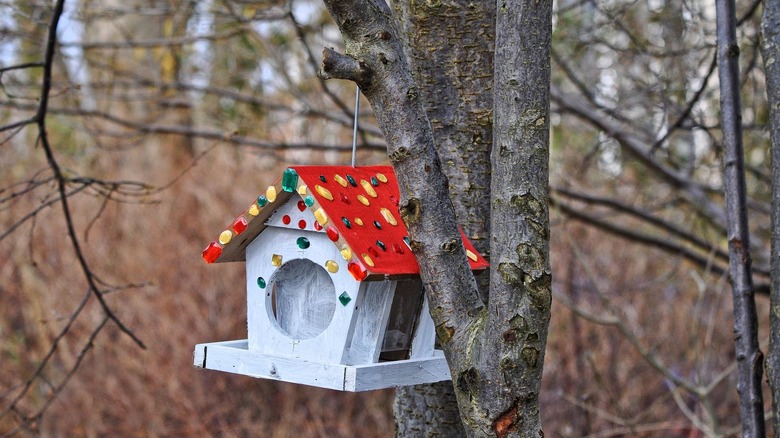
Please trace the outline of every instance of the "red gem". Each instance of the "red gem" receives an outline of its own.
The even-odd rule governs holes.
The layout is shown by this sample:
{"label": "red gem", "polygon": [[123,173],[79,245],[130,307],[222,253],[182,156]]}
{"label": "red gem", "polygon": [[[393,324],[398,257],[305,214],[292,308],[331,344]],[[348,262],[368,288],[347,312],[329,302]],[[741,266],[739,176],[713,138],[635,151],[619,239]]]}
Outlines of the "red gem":
{"label": "red gem", "polygon": [[347,196],[343,193],[340,193],[340,197],[341,201],[342,201],[348,205],[352,204],[351,203],[351,202]]}
{"label": "red gem", "polygon": [[348,270],[357,281],[361,281],[366,278],[367,274],[367,270],[361,264],[353,262],[348,263]]}
{"label": "red gem", "polygon": [[389,199],[394,205],[398,206],[399,204],[399,199],[394,195],[389,195]]}
{"label": "red gem", "polygon": [[396,243],[393,243],[393,249],[396,253],[400,254],[404,254],[404,251],[402,247]]}
{"label": "red gem", "polygon": [[376,258],[380,257],[378,252],[375,248],[371,247],[369,247],[368,250],[369,253]]}
{"label": "red gem", "polygon": [[305,220],[301,219],[298,223],[298,227],[301,229],[305,229],[307,224]]}
{"label": "red gem", "polygon": [[322,230],[323,227],[322,226],[319,222],[315,220],[313,224],[315,230],[319,231]]}
{"label": "red gem", "polygon": [[302,200],[301,200],[297,202],[297,206],[299,210],[299,211],[303,212],[306,208],[306,205],[304,201]]}
{"label": "red gem", "polygon": [[243,216],[241,216],[236,219],[232,225],[232,228],[236,235],[241,234],[247,227],[248,222],[247,221]]}
{"label": "red gem", "polygon": [[338,230],[334,227],[330,226],[326,231],[327,235],[329,239],[335,242],[339,239],[339,234]]}
{"label": "red gem", "polygon": [[291,219],[289,215],[285,215],[282,217],[282,221],[285,225],[289,225],[291,221]]}
{"label": "red gem", "polygon": [[202,256],[205,261],[210,264],[214,262],[221,255],[222,251],[222,246],[218,242],[214,241],[209,244],[202,252]]}

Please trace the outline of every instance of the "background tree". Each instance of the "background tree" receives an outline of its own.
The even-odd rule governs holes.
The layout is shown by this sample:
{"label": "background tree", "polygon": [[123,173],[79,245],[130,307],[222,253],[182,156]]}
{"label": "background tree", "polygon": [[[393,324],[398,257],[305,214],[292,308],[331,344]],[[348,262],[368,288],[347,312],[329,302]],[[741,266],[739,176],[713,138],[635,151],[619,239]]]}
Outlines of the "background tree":
{"label": "background tree", "polygon": [[[240,267],[205,267],[197,257],[210,236],[277,174],[276,166],[305,161],[344,164],[350,159],[352,84],[317,79],[322,46],[344,51],[338,30],[319,1],[239,2],[66,2],[53,63],[47,127],[52,147],[66,177],[74,224],[90,266],[104,284],[135,287],[103,294],[109,307],[148,347],[141,351],[111,323],[100,325],[105,315],[93,296],[52,351],[53,342],[87,290],[66,233],[56,187],[32,125],[8,127],[35,116],[40,95],[44,43],[53,12],[49,1],[0,1],[0,127],[0,225],[0,322],[0,435],[22,428],[88,434],[240,434],[263,429],[270,436],[385,436],[392,426],[389,390],[368,394],[342,394],[191,370],[191,345],[208,339],[235,339],[245,334]],[[559,2],[554,17],[551,124],[551,260],[557,271],[552,284],[554,303],[540,401],[546,434],[572,436],[617,434],[665,436],[692,432],[718,437],[739,432],[726,268],[727,262],[715,50],[714,8],[710,2]],[[737,5],[747,196],[761,345],[766,343],[771,236],[767,73],[759,55],[760,2]],[[435,138],[447,129],[470,149],[488,145],[490,107],[483,91],[493,78],[482,75],[487,47],[472,47],[473,31],[449,33],[445,46],[464,49],[444,81],[463,91],[446,100],[453,105],[426,105]],[[441,166],[450,179],[457,218],[487,247],[487,226],[478,224],[482,185],[457,159],[446,158]],[[421,47],[439,16],[463,28],[472,9],[456,14],[451,2],[408,3],[442,14],[411,14],[401,30],[414,23],[422,37],[408,41]],[[362,107],[358,164],[386,163],[385,145],[368,104]],[[423,51],[411,64],[417,82],[425,59],[446,54]],[[457,108],[454,118],[430,116],[431,110]],[[454,188],[459,171],[470,182],[464,192]],[[30,389],[16,402],[20,389],[33,377]],[[492,24],[478,41],[491,41]]]}

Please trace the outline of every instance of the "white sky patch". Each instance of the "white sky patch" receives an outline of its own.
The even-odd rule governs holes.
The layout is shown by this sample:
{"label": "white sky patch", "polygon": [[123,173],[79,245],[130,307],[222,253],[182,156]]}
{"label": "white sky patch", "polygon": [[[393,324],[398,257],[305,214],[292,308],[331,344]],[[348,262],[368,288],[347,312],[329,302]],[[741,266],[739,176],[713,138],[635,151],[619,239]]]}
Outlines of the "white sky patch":
{"label": "white sky patch", "polygon": [[58,39],[61,45],[59,51],[67,68],[69,77],[74,84],[79,85],[82,92],[80,101],[83,109],[88,110],[93,110],[96,106],[93,94],[90,87],[90,77],[83,49],[76,44],[84,41],[84,24],[77,17],[80,4],[79,0],[73,0],[65,3],[63,14],[58,25]]}
{"label": "white sky patch", "polygon": [[[200,39],[192,45],[192,55],[187,57],[186,66],[187,75],[190,82],[197,87],[206,87],[210,83],[211,77],[211,67],[214,57],[214,42],[206,39]],[[212,4],[212,0],[206,0],[195,3],[195,12],[187,24],[187,35],[198,37],[206,37],[214,32],[214,16],[211,10]],[[201,93],[199,92],[193,92],[193,98],[198,99]]]}

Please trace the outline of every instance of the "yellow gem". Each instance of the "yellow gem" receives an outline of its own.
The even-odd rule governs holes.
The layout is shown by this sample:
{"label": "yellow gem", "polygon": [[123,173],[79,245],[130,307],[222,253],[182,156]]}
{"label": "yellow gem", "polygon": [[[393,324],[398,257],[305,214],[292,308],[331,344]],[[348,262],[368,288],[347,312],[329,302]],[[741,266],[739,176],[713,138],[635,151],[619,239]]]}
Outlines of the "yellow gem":
{"label": "yellow gem", "polygon": [[362,257],[366,264],[370,267],[374,267],[374,263],[370,256],[367,254],[362,254]]}
{"label": "yellow gem", "polygon": [[249,207],[248,212],[251,216],[256,216],[258,215],[260,210],[259,209],[256,204],[254,204]]}
{"label": "yellow gem", "polygon": [[220,235],[218,240],[222,245],[226,245],[227,244],[231,241],[232,237],[232,232],[228,230],[224,230]]}
{"label": "yellow gem", "polygon": [[328,272],[333,273],[334,273],[338,272],[339,268],[339,267],[338,263],[332,260],[328,260],[325,262],[325,266]]}
{"label": "yellow gem", "polygon": [[478,259],[477,255],[470,251],[471,250],[466,249],[466,254],[470,260],[471,260],[477,263]]}
{"label": "yellow gem", "polygon": [[328,218],[326,214],[322,208],[318,208],[314,213],[315,218],[319,224],[324,226],[328,221]]}
{"label": "yellow gem", "polygon": [[363,226],[363,222],[361,218],[357,217],[354,220],[354,222],[360,226]]}
{"label": "yellow gem", "polygon": [[335,174],[333,178],[333,179],[343,187],[346,187],[348,183],[345,179],[338,174]]}
{"label": "yellow gem", "polygon": [[381,208],[380,211],[381,214],[387,222],[391,225],[396,226],[397,222],[392,213],[391,211],[386,208]]}
{"label": "yellow gem", "polygon": [[277,192],[275,187],[273,186],[269,186],[266,191],[266,197],[269,203],[271,203],[275,201],[277,196]]}
{"label": "yellow gem", "polygon": [[333,197],[331,193],[328,189],[323,187],[319,185],[315,185],[315,189],[319,195],[332,202],[333,198]]}
{"label": "yellow gem", "polygon": [[369,182],[365,180],[361,180],[360,183],[363,188],[370,197],[376,198],[377,194],[373,187]]}
{"label": "yellow gem", "polygon": [[281,266],[283,258],[283,256],[279,254],[273,254],[271,260],[271,264],[276,267],[277,267]]}
{"label": "yellow gem", "polygon": [[386,176],[385,175],[381,173],[377,173],[376,176],[377,179],[383,183],[385,183],[388,181]]}
{"label": "yellow gem", "polygon": [[307,193],[307,186],[302,184],[298,187],[297,191],[301,196],[305,196]]}
{"label": "yellow gem", "polygon": [[369,206],[370,204],[369,200],[364,196],[362,195],[357,195],[357,198],[359,202],[366,206]]}
{"label": "yellow gem", "polygon": [[347,245],[346,244],[341,248],[340,252],[343,258],[347,261],[348,261],[352,258],[353,254],[351,248]]}

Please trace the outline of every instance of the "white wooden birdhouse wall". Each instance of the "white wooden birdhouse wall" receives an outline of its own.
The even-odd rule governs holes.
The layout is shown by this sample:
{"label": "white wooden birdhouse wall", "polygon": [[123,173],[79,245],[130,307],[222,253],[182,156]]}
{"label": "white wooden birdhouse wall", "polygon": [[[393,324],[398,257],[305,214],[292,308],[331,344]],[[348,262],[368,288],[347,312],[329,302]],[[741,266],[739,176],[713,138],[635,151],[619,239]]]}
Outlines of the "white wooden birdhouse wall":
{"label": "white wooden birdhouse wall", "polygon": [[[391,167],[385,166],[362,167],[296,166],[289,169],[203,251],[207,263],[246,260],[246,279],[248,340],[196,345],[194,364],[199,367],[342,390],[357,391],[432,382],[449,379],[449,371],[441,351],[434,349],[435,333],[419,279],[419,267],[408,246],[407,232],[398,213],[398,187]],[[488,265],[464,236],[463,240],[473,270],[484,269]]]}

